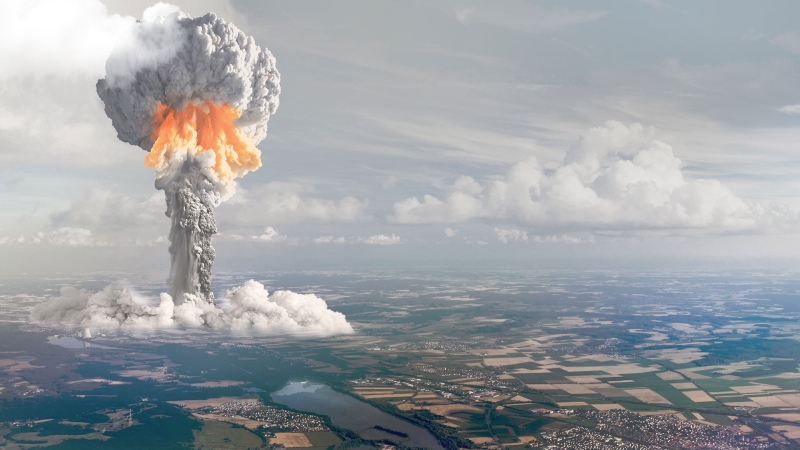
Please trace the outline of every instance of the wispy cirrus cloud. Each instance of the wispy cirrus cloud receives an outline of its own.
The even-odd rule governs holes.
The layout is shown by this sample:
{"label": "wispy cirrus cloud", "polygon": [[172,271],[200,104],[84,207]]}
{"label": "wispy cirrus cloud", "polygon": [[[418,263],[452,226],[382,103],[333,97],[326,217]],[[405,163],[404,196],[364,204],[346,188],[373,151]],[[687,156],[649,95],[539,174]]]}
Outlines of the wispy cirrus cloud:
{"label": "wispy cirrus cloud", "polygon": [[478,23],[524,32],[537,33],[556,31],[598,20],[607,15],[607,11],[593,10],[573,9],[562,7],[545,8],[530,2],[515,1],[505,2],[506,8],[498,8],[496,3],[488,1],[472,1],[468,2],[459,2],[454,10],[455,18],[462,24],[467,26]]}
{"label": "wispy cirrus cloud", "polygon": [[790,105],[787,105],[780,108],[779,107],[779,111],[785,114],[800,114],[800,104],[794,104]]}
{"label": "wispy cirrus cloud", "polygon": [[322,236],[312,239],[315,244],[354,244],[377,245],[395,245],[401,243],[401,237],[393,233],[391,235],[381,234],[373,235],[364,237]]}
{"label": "wispy cirrus cloud", "polygon": [[796,31],[792,31],[783,33],[776,36],[769,41],[770,43],[779,47],[793,54],[800,55],[800,34]]}
{"label": "wispy cirrus cloud", "polygon": [[20,235],[16,237],[0,236],[0,245],[51,245],[59,247],[106,247],[114,245],[95,236],[90,230],[84,228],[70,227],[61,227],[59,228],[45,232],[40,231],[29,235]]}
{"label": "wispy cirrus cloud", "polygon": [[317,194],[313,185],[291,182],[269,182],[239,193],[234,201],[221,205],[218,209],[220,218],[234,225],[288,224],[306,222],[350,222],[360,219],[368,204],[366,200],[360,200],[350,196],[334,199],[326,198]]}

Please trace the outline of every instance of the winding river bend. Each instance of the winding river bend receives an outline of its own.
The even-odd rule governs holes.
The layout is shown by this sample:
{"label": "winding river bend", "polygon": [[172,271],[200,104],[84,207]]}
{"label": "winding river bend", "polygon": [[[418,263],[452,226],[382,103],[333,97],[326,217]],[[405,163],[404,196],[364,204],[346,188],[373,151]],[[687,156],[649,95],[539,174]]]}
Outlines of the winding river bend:
{"label": "winding river bend", "polygon": [[271,396],[274,401],[294,409],[329,416],[335,425],[355,432],[363,438],[372,440],[387,439],[408,446],[443,450],[443,448],[429,431],[397,418],[370,405],[335,391],[326,385],[306,382],[292,382],[279,391],[275,392]]}

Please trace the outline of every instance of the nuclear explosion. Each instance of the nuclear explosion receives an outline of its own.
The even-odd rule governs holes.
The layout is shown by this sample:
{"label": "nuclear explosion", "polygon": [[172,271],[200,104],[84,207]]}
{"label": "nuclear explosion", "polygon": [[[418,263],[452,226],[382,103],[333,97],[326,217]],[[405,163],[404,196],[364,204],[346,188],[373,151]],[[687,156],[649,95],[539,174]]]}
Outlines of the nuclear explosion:
{"label": "nuclear explosion", "polygon": [[260,150],[255,146],[266,137],[268,119],[279,108],[280,78],[273,55],[236,27],[211,13],[196,18],[177,11],[137,22],[115,46],[106,63],[106,76],[98,81],[96,89],[119,139],[147,150],[143,165],[155,170],[155,187],[165,193],[166,215],[170,218],[169,251],[171,261],[168,281],[169,293],[161,293],[159,306],[149,306],[135,299],[129,289],[114,284],[97,293],[65,287],[59,296],[37,305],[31,316],[32,321],[107,328],[127,327],[156,328],[176,325],[222,329],[323,334],[353,333],[353,329],[342,314],[328,309],[326,303],[314,295],[280,291],[269,294],[262,284],[252,280],[225,292],[225,308],[216,304],[211,282],[215,251],[210,240],[217,231],[214,209],[236,192],[236,179],[261,167]]}
{"label": "nuclear explosion", "polygon": [[114,49],[107,62],[107,76],[97,82],[97,92],[120,139],[149,151],[143,163],[156,171],[156,188],[164,191],[167,205],[166,213],[171,219],[170,240],[171,269],[169,277],[170,293],[179,305],[187,294],[214,304],[210,277],[215,254],[210,238],[217,232],[213,209],[235,191],[234,179],[261,167],[260,152],[255,145],[266,137],[269,117],[277,110],[280,91],[280,76],[271,53],[255,44],[254,39],[212,13],[195,19],[178,12],[150,22],[140,22],[133,28],[130,38]]}

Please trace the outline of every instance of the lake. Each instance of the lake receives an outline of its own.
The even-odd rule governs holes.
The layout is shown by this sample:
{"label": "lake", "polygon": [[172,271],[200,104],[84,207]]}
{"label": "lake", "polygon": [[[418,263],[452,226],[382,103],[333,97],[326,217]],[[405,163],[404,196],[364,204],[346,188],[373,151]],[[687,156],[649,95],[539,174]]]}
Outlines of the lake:
{"label": "lake", "polygon": [[[323,384],[304,382],[291,382],[287,386],[271,395],[274,401],[294,409],[329,416],[332,422],[337,426],[351,430],[359,434],[362,438],[375,440],[386,439],[408,446],[436,449],[443,449],[434,436],[427,430],[395,417],[357,399],[335,391],[328,386]],[[409,436],[404,438],[399,435],[376,429],[377,426]]]}
{"label": "lake", "polygon": [[64,348],[75,349],[89,348],[106,349],[114,349],[116,348],[101,345],[78,339],[72,337],[60,336],[56,335],[47,337],[47,342],[50,344],[59,346]]}

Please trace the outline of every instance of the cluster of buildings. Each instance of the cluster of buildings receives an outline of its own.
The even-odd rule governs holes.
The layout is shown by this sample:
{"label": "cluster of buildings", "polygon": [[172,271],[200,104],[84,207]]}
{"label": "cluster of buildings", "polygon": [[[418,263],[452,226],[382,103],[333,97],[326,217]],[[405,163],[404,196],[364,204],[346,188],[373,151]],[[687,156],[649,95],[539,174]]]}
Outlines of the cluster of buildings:
{"label": "cluster of buildings", "polygon": [[597,411],[582,410],[574,412],[576,416],[596,422],[596,432],[637,442],[659,448],[708,448],[736,450],[741,449],[768,449],[779,448],[779,444],[770,441],[764,436],[750,436],[733,426],[709,425],[693,421],[681,419],[672,414],[644,415],[622,410]]}
{"label": "cluster of buildings", "polygon": [[463,351],[475,348],[500,348],[497,346],[479,342],[480,341],[458,340],[430,340],[428,341],[407,343],[393,346],[393,350],[429,350],[452,351]]}
{"label": "cluster of buildings", "polygon": [[47,394],[47,390],[31,384],[20,377],[11,377],[5,380],[0,379],[0,395],[6,395],[14,397],[29,397]]}
{"label": "cluster of buildings", "polygon": [[264,427],[274,431],[298,432],[319,431],[325,431],[329,430],[322,419],[317,416],[289,411],[269,406],[253,401],[229,402],[213,407],[208,407],[208,412],[227,417],[242,417],[264,423]]}
{"label": "cluster of buildings", "polygon": [[540,433],[544,441],[535,441],[527,445],[532,448],[538,448],[552,450],[560,449],[583,450],[617,450],[621,449],[630,450],[650,450],[661,449],[661,447],[646,445],[623,441],[622,439],[582,427],[573,427],[573,428],[544,431]]}
{"label": "cluster of buildings", "polygon": [[359,386],[390,386],[402,389],[412,389],[422,393],[430,392],[438,395],[445,399],[453,402],[468,403],[505,396],[512,396],[516,394],[520,386],[498,378],[498,376],[494,371],[480,368],[434,366],[426,364],[415,364],[406,366],[423,372],[449,377],[457,376],[462,378],[453,380],[437,381],[413,377],[393,378],[367,378],[349,381],[350,383]]}
{"label": "cluster of buildings", "polygon": [[443,366],[439,366],[423,363],[410,363],[405,366],[418,371],[437,375],[445,377],[451,377],[456,376],[464,378],[470,378],[488,380],[498,378],[494,371],[476,367],[456,366],[457,367]]}

